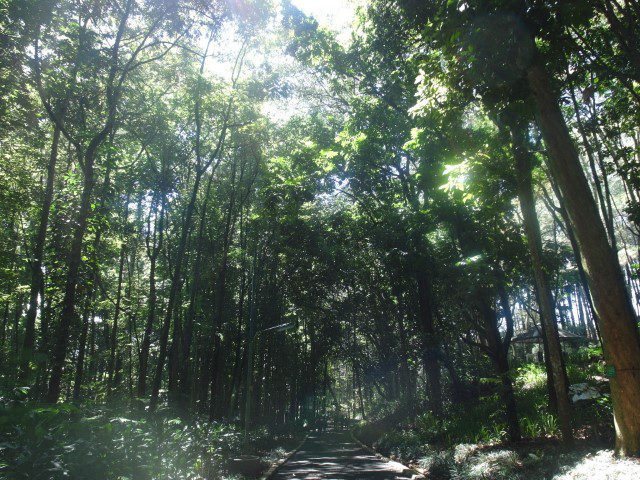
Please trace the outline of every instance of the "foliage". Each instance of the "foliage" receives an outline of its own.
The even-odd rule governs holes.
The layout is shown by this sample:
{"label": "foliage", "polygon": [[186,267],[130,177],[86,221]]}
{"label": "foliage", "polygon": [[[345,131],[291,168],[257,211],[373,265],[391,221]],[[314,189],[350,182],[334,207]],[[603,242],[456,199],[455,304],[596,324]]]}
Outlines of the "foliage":
{"label": "foliage", "polygon": [[128,410],[122,406],[89,406],[77,407],[67,404],[44,406],[28,402],[10,403],[5,400],[2,407],[2,474],[7,478],[79,478],[100,478],[109,479],[132,478],[146,479],[157,478],[219,478],[223,474],[227,459],[241,450],[242,435],[231,426],[208,422],[203,419],[184,420],[169,411],[150,416],[137,410]]}
{"label": "foliage", "polygon": [[[608,392],[612,368],[639,364],[637,335],[612,335],[619,331],[635,332],[640,302],[638,245],[640,236],[640,64],[640,11],[637,1],[369,0],[356,9],[349,40],[286,0],[120,0],[7,0],[0,2],[0,384],[5,394],[2,405],[3,467],[8,475],[129,478],[192,478],[218,476],[226,458],[241,450],[262,453],[327,420],[362,419],[362,434],[377,438],[384,452],[425,463],[445,476],[476,479],[484,469],[497,479],[517,475],[524,460],[495,445],[526,439],[544,442],[563,434],[612,441],[612,413],[631,404]],[[602,397],[555,413],[546,382],[560,371],[558,378],[599,387]],[[545,323],[548,363],[536,364],[530,344],[512,341]],[[553,321],[587,347],[558,352]],[[462,443],[488,446],[456,460],[455,446]],[[255,432],[250,446],[241,437],[244,430]],[[565,392],[553,390],[562,407]]]}

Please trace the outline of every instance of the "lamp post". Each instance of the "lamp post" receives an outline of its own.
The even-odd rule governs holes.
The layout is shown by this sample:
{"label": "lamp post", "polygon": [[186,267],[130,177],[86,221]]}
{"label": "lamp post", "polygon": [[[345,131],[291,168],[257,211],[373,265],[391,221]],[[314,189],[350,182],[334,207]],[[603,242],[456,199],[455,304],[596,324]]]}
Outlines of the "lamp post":
{"label": "lamp post", "polygon": [[250,426],[251,416],[251,407],[253,384],[253,358],[255,341],[259,335],[268,332],[281,332],[292,328],[294,324],[289,322],[266,328],[253,332],[253,323],[251,318],[249,322],[248,340],[247,361],[246,384],[245,392],[244,427],[244,440],[246,445],[248,438],[248,431]]}

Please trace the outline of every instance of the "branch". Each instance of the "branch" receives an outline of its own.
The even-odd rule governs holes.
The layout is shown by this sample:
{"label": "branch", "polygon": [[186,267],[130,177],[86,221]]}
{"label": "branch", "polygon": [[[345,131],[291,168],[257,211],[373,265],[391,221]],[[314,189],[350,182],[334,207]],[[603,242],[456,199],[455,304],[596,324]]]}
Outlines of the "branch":
{"label": "branch", "polygon": [[39,38],[40,26],[38,26],[36,36],[34,47],[34,68],[36,84],[36,89],[47,114],[50,119],[70,143],[79,151],[81,150],[82,146],[80,142],[76,140],[70,132],[66,128],[63,121],[55,112],[46,97],[43,85],[41,68],[40,63],[40,55]]}

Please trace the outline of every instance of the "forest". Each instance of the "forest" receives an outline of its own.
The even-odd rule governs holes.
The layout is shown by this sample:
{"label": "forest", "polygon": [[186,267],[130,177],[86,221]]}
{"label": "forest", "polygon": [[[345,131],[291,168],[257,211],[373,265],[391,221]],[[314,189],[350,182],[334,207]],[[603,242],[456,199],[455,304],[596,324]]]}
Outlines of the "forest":
{"label": "forest", "polygon": [[557,480],[640,479],[640,0],[0,0],[0,479],[117,479],[330,479]]}

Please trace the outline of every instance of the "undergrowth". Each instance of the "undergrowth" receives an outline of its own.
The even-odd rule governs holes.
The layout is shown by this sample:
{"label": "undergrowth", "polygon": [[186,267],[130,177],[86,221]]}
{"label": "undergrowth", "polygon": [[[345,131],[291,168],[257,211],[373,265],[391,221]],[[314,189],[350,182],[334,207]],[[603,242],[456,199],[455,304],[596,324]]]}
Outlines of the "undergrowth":
{"label": "undergrowth", "polygon": [[[461,404],[447,404],[441,416],[436,417],[430,413],[423,413],[403,422],[396,428],[387,428],[375,424],[361,425],[355,433],[368,440],[381,452],[396,459],[418,465],[436,479],[518,479],[528,469],[542,468],[544,454],[536,451],[521,455],[512,450],[507,439],[506,427],[497,381],[484,378],[485,394],[478,399]],[[526,445],[549,445],[559,437],[558,420],[549,408],[546,373],[543,364],[525,364],[511,370],[516,398],[520,428]],[[577,403],[573,409],[573,424],[577,438],[587,438],[599,442],[610,442],[612,437],[611,424],[611,404],[609,394],[605,390],[599,399]],[[602,355],[598,348],[582,348],[569,354],[568,373],[570,384],[583,383],[602,386],[603,364],[598,360]]]}
{"label": "undergrowth", "polygon": [[[26,401],[18,401],[5,395],[0,402],[0,478],[16,480],[99,479],[139,480],[152,479],[210,479],[231,478],[225,475],[225,461],[241,451],[243,438],[238,428],[228,424],[212,422],[199,418],[184,419],[172,410],[162,410],[151,415],[143,411],[122,406],[76,406],[69,404],[45,406]],[[252,441],[266,445],[266,431],[257,431],[252,433]]]}

